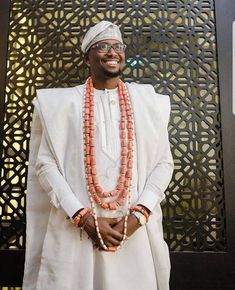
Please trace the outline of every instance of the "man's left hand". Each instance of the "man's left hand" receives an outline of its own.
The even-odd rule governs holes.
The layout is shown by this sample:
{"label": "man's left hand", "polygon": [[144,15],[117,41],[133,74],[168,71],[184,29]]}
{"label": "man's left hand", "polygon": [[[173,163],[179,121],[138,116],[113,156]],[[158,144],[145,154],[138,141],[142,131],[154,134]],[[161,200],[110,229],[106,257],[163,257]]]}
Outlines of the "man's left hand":
{"label": "man's left hand", "polygon": [[[130,214],[128,218],[127,225],[127,236],[130,237],[140,226],[137,219],[134,215]],[[124,218],[123,218],[112,228],[115,230],[122,234],[123,234],[124,230]]]}

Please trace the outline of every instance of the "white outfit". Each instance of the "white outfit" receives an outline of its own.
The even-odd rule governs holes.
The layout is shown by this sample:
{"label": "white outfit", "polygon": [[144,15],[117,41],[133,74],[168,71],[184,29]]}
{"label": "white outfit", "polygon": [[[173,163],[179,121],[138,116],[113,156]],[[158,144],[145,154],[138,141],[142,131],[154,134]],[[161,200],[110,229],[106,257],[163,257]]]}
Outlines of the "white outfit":
{"label": "white outfit", "polygon": [[[74,290],[113,290],[117,289],[128,290],[136,289],[143,290],[169,290],[169,273],[170,269],[168,249],[163,239],[162,233],[160,201],[164,198],[164,191],[170,181],[173,165],[166,128],[169,116],[169,97],[155,94],[152,87],[148,85],[129,84],[128,89],[131,99],[135,117],[136,141],[134,153],[134,168],[132,190],[132,204],[141,203],[154,212],[147,225],[142,227],[136,231],[120,250],[115,253],[110,253],[93,249],[92,244],[85,233],[81,241],[79,230],[66,219],[67,215],[71,217],[80,208],[90,206],[86,190],[83,157],[82,130],[82,113],[83,85],[69,89],[59,89],[39,90],[35,108],[32,130],[27,202],[27,237],[25,271],[23,289],[28,290],[34,289],[41,290],[61,289]],[[119,107],[117,90],[111,90],[101,91],[95,90],[95,119],[97,171],[100,182],[107,192],[116,186],[119,169],[120,150],[119,135]],[[120,211],[99,210],[99,216],[113,217],[123,215]],[[125,213],[126,205],[121,210]]]}

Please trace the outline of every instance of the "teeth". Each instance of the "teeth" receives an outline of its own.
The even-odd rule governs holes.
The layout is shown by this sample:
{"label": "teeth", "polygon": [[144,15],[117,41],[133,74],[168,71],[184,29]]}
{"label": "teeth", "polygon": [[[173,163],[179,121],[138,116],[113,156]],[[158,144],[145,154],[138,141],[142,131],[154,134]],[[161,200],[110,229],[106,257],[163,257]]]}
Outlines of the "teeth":
{"label": "teeth", "polygon": [[119,63],[116,61],[106,61],[107,64],[112,65],[117,65]]}

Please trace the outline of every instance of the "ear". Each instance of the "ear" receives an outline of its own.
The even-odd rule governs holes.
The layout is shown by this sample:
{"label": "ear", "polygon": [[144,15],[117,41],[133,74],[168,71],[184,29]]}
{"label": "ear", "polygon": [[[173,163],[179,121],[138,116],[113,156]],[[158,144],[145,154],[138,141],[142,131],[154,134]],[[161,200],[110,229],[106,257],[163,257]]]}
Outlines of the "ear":
{"label": "ear", "polygon": [[88,67],[90,66],[89,55],[87,52],[84,57],[85,62]]}

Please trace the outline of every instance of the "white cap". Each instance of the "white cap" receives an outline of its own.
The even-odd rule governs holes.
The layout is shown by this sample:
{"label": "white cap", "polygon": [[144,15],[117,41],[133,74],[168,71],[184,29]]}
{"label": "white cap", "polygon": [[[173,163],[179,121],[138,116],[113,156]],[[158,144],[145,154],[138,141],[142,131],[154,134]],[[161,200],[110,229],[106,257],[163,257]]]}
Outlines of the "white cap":
{"label": "white cap", "polygon": [[122,36],[120,30],[118,26],[108,21],[102,21],[97,24],[89,29],[85,35],[84,38],[82,42],[81,48],[83,53],[86,53],[92,45],[100,41],[109,39],[113,39],[123,43]]}

